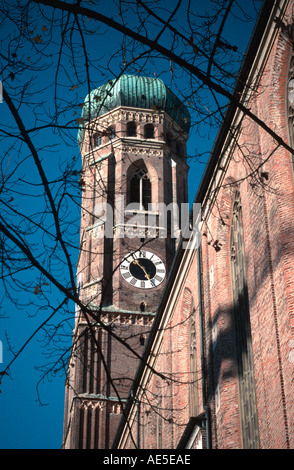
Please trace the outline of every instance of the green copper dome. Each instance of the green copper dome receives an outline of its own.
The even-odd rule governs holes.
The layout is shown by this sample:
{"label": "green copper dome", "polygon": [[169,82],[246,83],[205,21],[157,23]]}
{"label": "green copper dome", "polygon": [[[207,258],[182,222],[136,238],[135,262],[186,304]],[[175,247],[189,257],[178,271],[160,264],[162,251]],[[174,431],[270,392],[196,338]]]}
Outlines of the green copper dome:
{"label": "green copper dome", "polygon": [[[82,115],[83,123],[88,122],[120,106],[133,107],[145,109],[152,109],[164,111],[188,134],[190,126],[190,115],[188,110],[172,91],[167,87],[161,79],[127,75],[122,75],[119,79],[110,81],[94,90],[85,98]],[[78,140],[80,144],[83,136],[83,130],[81,127],[78,133]]]}

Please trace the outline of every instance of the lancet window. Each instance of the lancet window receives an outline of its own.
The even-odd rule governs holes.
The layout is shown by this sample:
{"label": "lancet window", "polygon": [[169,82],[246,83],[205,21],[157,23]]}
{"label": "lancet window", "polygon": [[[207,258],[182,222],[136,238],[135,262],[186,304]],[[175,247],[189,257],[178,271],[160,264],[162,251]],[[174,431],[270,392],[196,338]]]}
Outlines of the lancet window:
{"label": "lancet window", "polygon": [[230,242],[231,256],[231,268],[232,282],[233,304],[232,312],[233,316],[233,324],[235,343],[236,359],[238,378],[241,429],[242,433],[243,447],[247,449],[251,449],[258,448],[258,427],[254,377],[252,347],[249,302],[245,266],[244,239],[242,217],[242,210],[239,191],[236,191],[234,200],[231,224]]}
{"label": "lancet window", "polygon": [[138,203],[138,209],[148,210],[148,204],[151,204],[151,182],[147,172],[144,168],[140,168],[136,170],[131,179],[130,186],[130,192],[129,203]]}

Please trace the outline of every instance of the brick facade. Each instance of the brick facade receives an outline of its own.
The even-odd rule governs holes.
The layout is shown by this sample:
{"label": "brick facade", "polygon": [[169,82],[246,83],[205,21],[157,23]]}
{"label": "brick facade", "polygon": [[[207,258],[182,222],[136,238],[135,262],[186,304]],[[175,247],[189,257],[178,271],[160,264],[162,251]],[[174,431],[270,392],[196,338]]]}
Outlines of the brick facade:
{"label": "brick facade", "polygon": [[[257,415],[256,437],[252,446],[267,449],[294,448],[294,410],[293,395],[294,365],[291,354],[293,347],[294,244],[293,231],[294,200],[292,159],[289,151],[275,142],[268,132],[238,110],[234,110],[230,128],[225,137],[220,133],[206,174],[194,201],[202,203],[201,247],[197,250],[179,250],[175,273],[171,275],[166,294],[158,310],[157,332],[151,332],[148,361],[157,372],[152,373],[145,368],[138,377],[141,381],[137,396],[141,409],[139,422],[142,448],[174,448],[182,446],[197,447],[203,430],[208,440],[206,445],[215,449],[237,449],[247,447],[242,415],[249,415],[248,407],[255,407]],[[246,73],[252,90],[245,83],[243,89],[244,101],[253,113],[273,130],[288,144],[292,144],[293,120],[289,121],[288,84],[291,73],[293,36],[288,37],[293,28],[293,1],[282,1],[266,7],[269,21],[263,26],[265,33],[255,37],[248,52],[255,50]],[[236,234],[242,241],[244,264],[240,267],[243,284],[248,302],[249,322],[244,339],[236,340],[237,316],[241,304],[234,299],[233,261],[235,256],[232,239]],[[191,394],[191,353],[197,365],[195,405],[192,414],[189,402]],[[234,234],[232,226],[236,193],[242,213],[242,233]],[[134,446],[122,421],[116,446],[126,448]],[[127,420],[133,427],[133,437],[137,432],[138,421],[130,405]],[[242,391],[241,379],[253,383],[248,399]],[[191,323],[195,329],[196,352],[191,350]],[[242,378],[237,358],[239,349],[244,361]],[[273,19],[278,16],[288,27],[281,29]],[[190,312],[186,305],[190,294],[194,308]],[[201,422],[210,425],[202,430]],[[189,322],[190,315],[194,315],[195,321]],[[194,435],[190,430],[193,423]]]}

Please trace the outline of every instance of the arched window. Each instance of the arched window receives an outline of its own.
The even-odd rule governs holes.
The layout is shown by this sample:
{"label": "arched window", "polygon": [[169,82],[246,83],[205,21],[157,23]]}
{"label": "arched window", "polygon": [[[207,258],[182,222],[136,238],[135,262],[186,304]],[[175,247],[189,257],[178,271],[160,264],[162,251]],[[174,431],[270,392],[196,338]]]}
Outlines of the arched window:
{"label": "arched window", "polygon": [[259,448],[257,412],[255,393],[255,386],[253,366],[252,347],[250,320],[249,303],[246,278],[242,215],[242,209],[240,199],[240,193],[236,191],[234,200],[231,224],[230,242],[231,256],[231,270],[232,282],[233,304],[233,320],[238,378],[241,426],[242,432],[243,447],[247,449]]}
{"label": "arched window", "polygon": [[116,132],[115,127],[112,126],[109,128],[108,129],[107,133],[109,137],[109,140],[113,140],[116,136]]}
{"label": "arched window", "polygon": [[154,128],[153,124],[146,124],[144,130],[144,134],[145,138],[149,139],[153,139],[154,137]]}
{"label": "arched window", "polygon": [[127,136],[132,137],[136,137],[137,135],[137,127],[135,123],[136,122],[130,121],[132,122],[128,122],[127,127]]}
{"label": "arched window", "polygon": [[102,138],[100,134],[96,134],[93,139],[93,144],[94,148],[100,146],[102,142]]}
{"label": "arched window", "polygon": [[138,209],[148,210],[148,206],[151,202],[151,183],[147,173],[143,168],[138,168],[133,175],[130,182],[130,186],[129,203],[138,203]]}

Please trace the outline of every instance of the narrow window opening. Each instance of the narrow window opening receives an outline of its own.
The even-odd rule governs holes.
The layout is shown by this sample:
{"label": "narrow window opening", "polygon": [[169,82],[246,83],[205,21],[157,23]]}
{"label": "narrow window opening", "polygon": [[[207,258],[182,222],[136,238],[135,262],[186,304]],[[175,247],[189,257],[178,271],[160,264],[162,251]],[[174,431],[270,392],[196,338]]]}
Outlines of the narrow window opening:
{"label": "narrow window opening", "polygon": [[153,139],[154,137],[154,126],[151,124],[147,124],[145,127],[145,138],[149,139]]}
{"label": "narrow window opening", "polygon": [[129,122],[127,125],[127,136],[132,137],[136,137],[137,135],[137,127],[135,123],[136,122]]}
{"label": "narrow window opening", "polygon": [[101,135],[97,134],[94,136],[93,143],[94,148],[97,147],[99,147],[100,146],[102,142],[102,138]]}
{"label": "narrow window opening", "polygon": [[131,180],[130,189],[130,203],[136,203],[140,204],[140,179],[138,175],[136,173]]}
{"label": "narrow window opening", "polygon": [[142,205],[146,211],[148,208],[148,204],[151,204],[151,183],[147,175],[144,175],[143,179],[142,177]]}
{"label": "narrow window opening", "polygon": [[144,210],[148,210],[148,204],[151,204],[151,183],[147,173],[142,169],[136,171],[131,180],[130,185],[130,194],[129,203],[138,203],[138,209]]}
{"label": "narrow window opening", "polygon": [[113,140],[116,136],[116,131],[114,127],[112,127],[108,129],[109,140]]}
{"label": "narrow window opening", "polygon": [[253,365],[252,344],[250,321],[249,301],[247,288],[244,243],[244,237],[242,219],[242,210],[239,192],[236,191],[232,215],[230,240],[231,250],[231,268],[233,299],[233,319],[238,377],[240,408],[240,412],[242,431],[243,447],[250,449],[259,447],[258,426]]}

